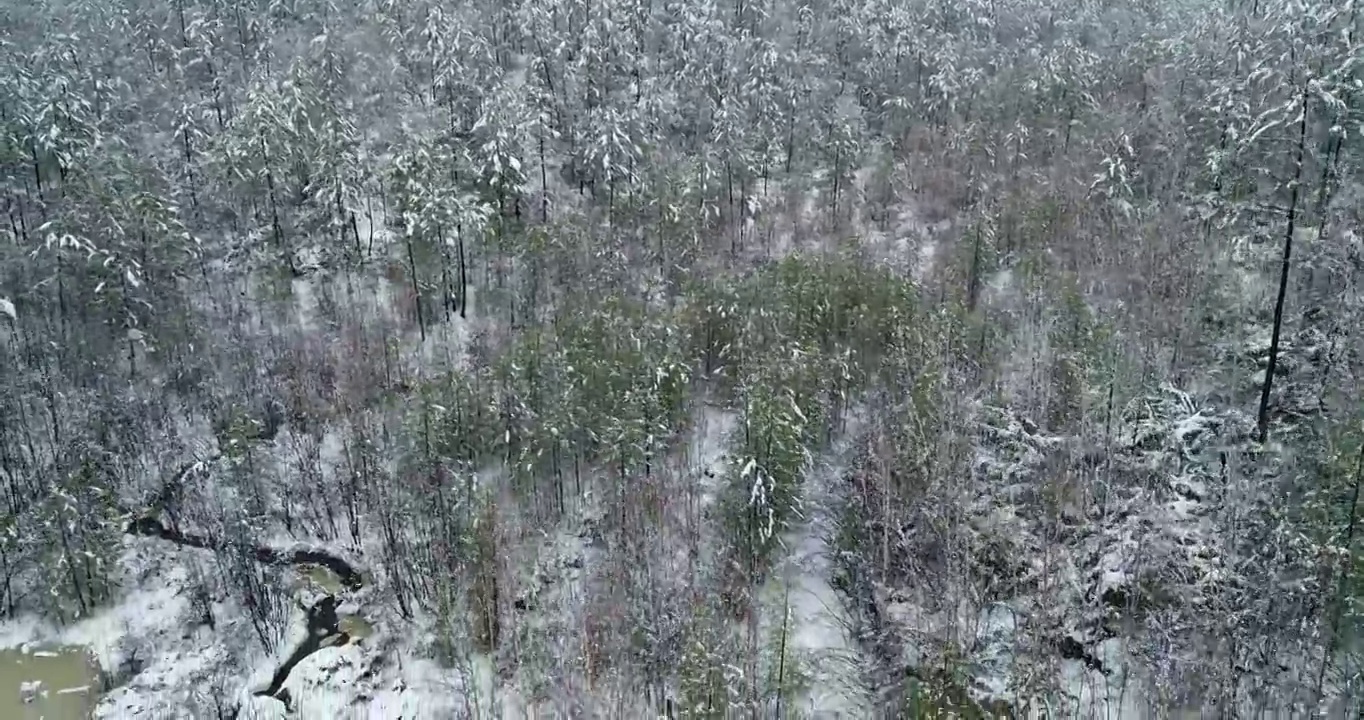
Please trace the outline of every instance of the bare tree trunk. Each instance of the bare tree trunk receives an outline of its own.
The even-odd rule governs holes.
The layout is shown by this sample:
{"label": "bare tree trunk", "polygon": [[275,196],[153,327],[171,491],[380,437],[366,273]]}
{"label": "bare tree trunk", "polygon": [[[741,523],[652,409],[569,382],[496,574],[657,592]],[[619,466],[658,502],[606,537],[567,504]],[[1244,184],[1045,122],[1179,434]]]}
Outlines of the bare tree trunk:
{"label": "bare tree trunk", "polygon": [[1263,383],[1258,413],[1258,423],[1259,443],[1267,442],[1269,417],[1269,406],[1274,374],[1276,370],[1281,333],[1283,310],[1290,270],[1293,239],[1296,225],[1300,182],[1302,174],[1308,114],[1309,91],[1304,85],[1301,104],[1302,113],[1299,125],[1299,140],[1296,151],[1294,178],[1291,184],[1291,196],[1287,214],[1287,221],[1283,247],[1279,285],[1274,312],[1272,336],[1265,376]]}
{"label": "bare tree trunk", "polygon": [[968,312],[974,312],[978,301],[980,278],[981,246],[983,230],[977,226],[974,238],[971,265],[969,270],[967,304]]}
{"label": "bare tree trunk", "polygon": [[292,250],[287,246],[279,217],[276,195],[276,185],[274,180],[273,173],[270,169],[270,157],[262,139],[260,146],[266,169],[265,174],[267,182],[268,196],[270,206],[272,227],[275,241],[278,248],[284,255],[288,269],[293,276],[299,276]]}
{"label": "bare tree trunk", "polygon": [[411,283],[416,305],[416,313],[419,326],[420,336],[423,342],[426,340],[426,333],[425,322],[422,305],[422,298],[415,263],[412,240],[409,235],[406,243],[409,266],[409,271],[411,274]]}
{"label": "bare tree trunk", "polygon": [[459,293],[458,297],[459,303],[459,314],[461,319],[467,319],[467,299],[468,287],[467,266],[464,239],[462,227],[457,229],[458,236],[457,241],[457,249],[459,273]]}

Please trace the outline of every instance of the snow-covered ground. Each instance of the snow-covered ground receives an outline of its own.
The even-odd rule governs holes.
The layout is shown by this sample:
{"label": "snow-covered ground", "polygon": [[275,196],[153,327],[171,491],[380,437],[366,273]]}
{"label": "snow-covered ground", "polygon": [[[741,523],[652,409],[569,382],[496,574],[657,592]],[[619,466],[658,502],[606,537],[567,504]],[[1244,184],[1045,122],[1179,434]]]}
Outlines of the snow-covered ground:
{"label": "snow-covered ground", "polygon": [[[273,654],[261,651],[242,607],[231,601],[214,602],[215,629],[200,625],[190,608],[191,568],[210,560],[208,553],[149,538],[125,538],[126,594],[116,603],[69,627],[59,628],[32,621],[12,621],[0,625],[0,647],[22,647],[25,643],[89,647],[107,676],[120,684],[101,696],[94,717],[112,720],[146,717],[217,717],[218,710],[241,709],[238,717],[262,720],[289,717],[316,718],[357,717],[443,720],[458,717],[495,717],[499,714],[475,713],[465,706],[478,696],[468,691],[464,672],[440,666],[423,655],[422,633],[389,621],[381,610],[372,634],[342,646],[325,647],[300,661],[284,683],[296,711],[290,716],[281,700],[256,696],[305,632],[302,610],[294,609],[288,637]],[[343,605],[342,612],[363,610]]]}
{"label": "snow-covered ground", "polygon": [[[130,663],[141,667],[102,698],[96,715],[101,719],[169,715],[213,716],[218,708],[238,707],[240,718],[335,717],[403,718],[516,717],[532,712],[554,716],[560,705],[522,699],[518,686],[536,680],[511,664],[467,652],[462,669],[443,667],[430,658],[430,621],[400,621],[392,608],[362,592],[351,608],[373,622],[375,632],[359,641],[318,650],[297,664],[284,684],[296,711],[291,716],[279,699],[256,696],[305,632],[302,609],[292,609],[290,635],[272,654],[260,650],[244,608],[229,598],[214,599],[215,631],[199,625],[190,611],[193,567],[209,568],[211,555],[151,538],[126,538],[124,594],[116,604],[65,630],[22,621],[0,626],[0,647],[34,641],[90,647],[111,677],[126,676]],[[808,680],[784,707],[788,713],[817,718],[873,716],[872,664],[853,635],[844,597],[831,586],[836,564],[831,547],[838,490],[860,432],[855,412],[837,442],[811,464],[803,488],[803,511],[783,536],[785,551],[760,593],[760,626],[766,641],[785,626],[789,653]],[[591,526],[600,520],[596,478],[587,477],[584,497],[573,499],[571,515],[554,527],[540,528],[506,508],[508,524],[524,533],[505,561],[518,625],[548,637],[579,640],[582,630],[573,626],[589,610],[590,585],[602,556]],[[694,500],[688,529],[703,533],[727,472],[727,450],[740,421],[735,412],[702,404],[689,438],[678,482]],[[348,311],[391,321],[402,290],[383,278],[353,289],[343,277],[319,273],[292,281],[294,332],[321,334],[325,295],[344,299]],[[950,223],[925,224],[907,200],[897,210],[895,227],[887,233],[867,232],[864,247],[872,256],[925,283],[933,276]],[[401,359],[410,372],[462,364],[476,318],[431,323],[424,343],[413,326],[403,334]],[[1005,694],[1017,626],[1012,609],[999,605],[984,609],[975,624],[992,674],[981,682]],[[770,251],[776,257],[812,244],[804,235],[819,222],[818,190],[809,190],[794,205],[797,217],[772,220],[778,231]],[[1081,703],[1111,714],[1113,702],[1102,697],[1113,692],[1076,661],[1063,667]],[[340,468],[344,451],[335,431],[323,433],[320,461],[329,468]],[[1002,298],[1013,286],[1003,273],[986,290]],[[910,635],[923,616],[902,614],[902,625]],[[555,648],[560,660],[576,659],[577,648]],[[700,556],[709,559],[711,539],[700,536]],[[278,444],[284,449],[293,430],[284,427]],[[782,204],[775,190],[764,202]],[[578,682],[565,670],[565,682]]]}
{"label": "snow-covered ground", "polygon": [[767,632],[779,632],[783,611],[790,612],[788,646],[809,677],[808,688],[792,709],[800,710],[814,718],[870,717],[873,691],[866,683],[872,671],[850,631],[851,623],[842,599],[831,584],[835,568],[830,541],[835,530],[832,514],[838,505],[834,492],[847,467],[861,425],[852,414],[844,432],[829,451],[813,463],[803,484],[803,518],[795,522],[782,539],[790,552],[764,590]]}
{"label": "snow-covered ground", "polygon": [[27,618],[0,623],[0,647],[19,647],[27,643],[85,647],[91,651],[104,673],[116,677],[128,664],[143,664],[143,670],[132,682],[103,696],[97,709],[97,716],[122,718],[156,706],[173,707],[179,702],[178,696],[194,685],[194,678],[215,661],[212,639],[196,634],[182,620],[189,609],[188,595],[182,594],[188,579],[187,566],[174,560],[147,562],[148,546],[158,541],[141,538],[126,538],[122,561],[129,574],[145,573],[150,581],[137,583],[118,603],[64,628]]}
{"label": "snow-covered ground", "polygon": [[705,405],[698,414],[695,430],[692,434],[689,443],[689,469],[696,474],[700,492],[700,501],[703,508],[708,507],[715,502],[726,467],[725,457],[731,434],[737,429],[739,417],[737,413],[708,405]]}
{"label": "snow-covered ground", "polygon": [[286,718],[338,718],[343,717],[435,719],[489,716],[476,714],[472,699],[459,675],[427,659],[397,648],[387,651],[381,663],[374,652],[361,646],[350,644],[340,647],[324,648],[303,661],[292,673],[285,687],[292,697],[294,713],[290,714],[279,700],[245,694],[239,717],[245,720],[282,720]]}
{"label": "snow-covered ground", "polygon": [[[210,601],[215,628],[204,626],[190,599],[200,587],[220,588],[214,554],[154,538],[125,536],[115,575],[120,593],[113,603],[64,628],[28,617],[0,623],[0,649],[29,645],[86,647],[114,686],[101,696],[94,714],[98,718],[231,716],[231,708],[239,708],[242,718],[285,717],[285,705],[277,699],[256,696],[305,632],[302,608],[292,607],[288,635],[273,653],[263,652],[247,613],[238,600],[219,594]],[[354,610],[375,621],[375,633],[361,641],[323,649],[303,659],[291,672],[285,684],[298,712],[291,717],[338,717],[355,712],[374,718],[452,718],[471,711],[464,708],[476,696],[461,679],[468,675],[426,659],[425,633],[387,621],[391,609],[371,604]],[[348,312],[393,322],[397,290],[385,278],[349,278],[342,274],[314,273],[290,282],[293,308],[289,329],[304,335],[322,336],[323,296],[344,301]],[[415,372],[424,367],[449,367],[463,363],[470,323],[454,316],[450,322],[432,322],[424,344],[414,328],[405,334],[403,359]],[[329,472],[341,467],[341,448],[334,428],[323,434],[320,471]],[[264,458],[287,476],[292,429],[287,427]],[[205,428],[192,434],[204,441],[203,454],[210,454],[214,436]],[[250,322],[259,328],[273,327],[257,312]],[[290,546],[295,539],[279,533],[277,546]],[[159,487],[161,480],[151,477],[148,487]],[[321,352],[336,353],[340,348],[318,348]],[[266,287],[252,287],[251,292],[270,292]],[[487,686],[492,673],[482,672]]]}

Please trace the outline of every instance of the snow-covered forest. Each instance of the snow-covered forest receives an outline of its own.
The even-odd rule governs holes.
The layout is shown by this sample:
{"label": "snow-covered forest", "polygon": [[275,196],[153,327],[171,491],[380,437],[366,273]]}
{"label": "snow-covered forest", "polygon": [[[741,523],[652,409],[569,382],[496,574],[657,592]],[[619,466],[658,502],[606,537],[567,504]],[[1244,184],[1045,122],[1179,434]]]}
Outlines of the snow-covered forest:
{"label": "snow-covered forest", "polygon": [[[0,649],[0,715],[41,707],[48,718],[1165,718],[1348,718],[1364,714],[1364,403],[1362,17],[1352,0],[4,0],[0,29]],[[84,683],[30,675],[69,656]]]}

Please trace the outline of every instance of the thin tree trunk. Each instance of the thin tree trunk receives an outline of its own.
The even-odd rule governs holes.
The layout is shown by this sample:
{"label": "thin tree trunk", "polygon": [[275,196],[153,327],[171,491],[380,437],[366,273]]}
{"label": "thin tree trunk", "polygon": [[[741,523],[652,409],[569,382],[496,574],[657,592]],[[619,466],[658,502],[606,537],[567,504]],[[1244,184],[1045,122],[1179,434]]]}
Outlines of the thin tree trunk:
{"label": "thin tree trunk", "polygon": [[262,139],[260,143],[262,155],[265,161],[266,169],[265,173],[267,184],[271,215],[272,227],[276,244],[280,251],[284,254],[287,266],[293,276],[299,276],[292,250],[287,247],[279,216],[276,195],[276,186],[270,164],[270,157]]}
{"label": "thin tree trunk", "polygon": [[782,703],[785,693],[784,685],[786,652],[790,620],[790,605],[789,601],[790,589],[788,582],[786,589],[786,595],[783,606],[783,620],[779,642],[778,655],[777,686],[775,715],[778,719],[782,717]]}
{"label": "thin tree trunk", "polygon": [[60,533],[60,539],[64,560],[67,566],[68,574],[79,609],[79,617],[84,617],[88,610],[85,594],[82,589],[74,562],[67,532],[63,523]]}
{"label": "thin tree trunk", "polygon": [[182,137],[187,178],[190,192],[191,204],[193,208],[197,209],[198,205],[197,200],[197,191],[193,168],[193,160],[192,147],[188,131],[188,127],[182,128]]}
{"label": "thin tree trunk", "polygon": [[412,239],[409,236],[406,243],[407,252],[409,263],[409,271],[411,274],[411,283],[416,305],[416,312],[421,339],[424,343],[426,337],[425,322],[422,305],[422,298],[416,270]]}
{"label": "thin tree trunk", "polygon": [[974,238],[972,258],[968,281],[968,289],[967,306],[968,312],[974,312],[978,301],[981,252],[982,231],[978,225]]}
{"label": "thin tree trunk", "polygon": [[368,225],[368,242],[366,252],[366,259],[373,259],[373,249],[375,237],[375,228],[372,197],[366,196],[366,213]]}
{"label": "thin tree trunk", "polygon": [[1283,311],[1290,270],[1293,239],[1296,225],[1299,194],[1299,185],[1302,175],[1308,114],[1309,91],[1305,85],[1302,94],[1299,140],[1296,151],[1294,178],[1291,185],[1291,195],[1284,239],[1279,286],[1275,305],[1271,343],[1259,406],[1258,419],[1259,443],[1267,442],[1269,417],[1269,408],[1273,379],[1276,369],[1281,335]]}
{"label": "thin tree trunk", "polygon": [[444,314],[444,320],[449,321],[451,312],[456,308],[456,300],[451,285],[448,251],[443,235],[443,229],[437,228],[437,239],[441,252],[441,303]]}
{"label": "thin tree trunk", "polygon": [[542,184],[541,201],[541,223],[548,223],[548,200],[547,177],[547,169],[545,153],[544,130],[541,126],[538,139],[540,162],[540,167]]}
{"label": "thin tree trunk", "polygon": [[462,320],[467,318],[467,308],[468,304],[467,299],[468,286],[467,267],[464,239],[462,228],[457,229],[458,236],[457,243],[457,247],[459,274],[459,314]]}

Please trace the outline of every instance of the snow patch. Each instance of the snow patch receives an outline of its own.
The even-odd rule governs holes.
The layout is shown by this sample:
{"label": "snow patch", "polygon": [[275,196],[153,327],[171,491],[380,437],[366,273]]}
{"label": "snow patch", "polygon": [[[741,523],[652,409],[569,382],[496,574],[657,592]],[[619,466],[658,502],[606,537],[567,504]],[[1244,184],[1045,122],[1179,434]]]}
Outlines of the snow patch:
{"label": "snow patch", "polygon": [[696,429],[691,438],[690,459],[692,471],[698,473],[701,507],[709,507],[714,503],[721,486],[727,466],[727,448],[730,444],[730,438],[738,424],[738,413],[706,404],[700,412],[696,422]]}
{"label": "snow patch", "polygon": [[843,476],[861,425],[856,413],[850,413],[846,429],[824,463],[807,473],[803,505],[806,509],[806,517],[785,534],[784,541],[793,550],[784,565],[782,579],[769,581],[767,595],[782,599],[782,606],[768,613],[779,619],[788,608],[791,615],[790,646],[798,657],[808,659],[812,680],[804,703],[815,717],[869,717],[872,693],[865,681],[871,674],[850,631],[852,624],[842,601],[830,583],[835,570],[829,540],[835,530],[832,510],[835,506],[834,487]]}

